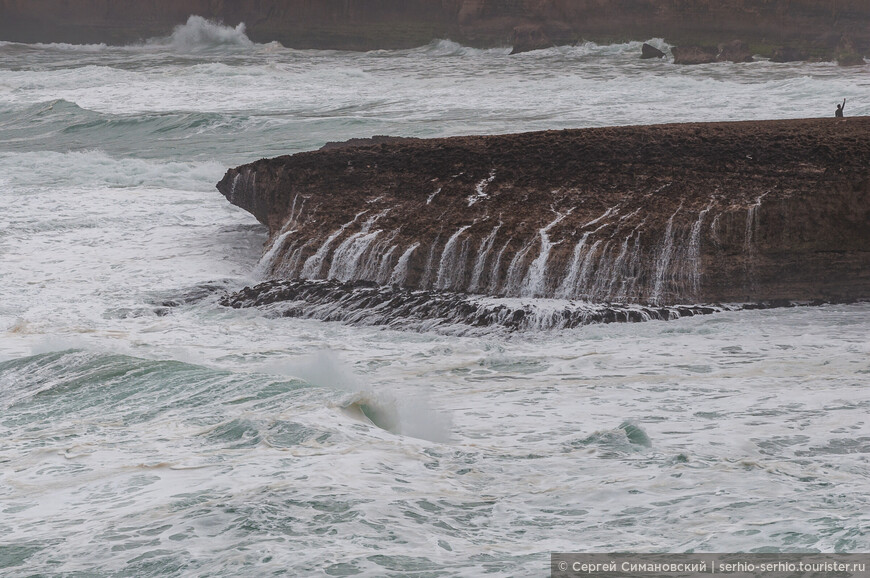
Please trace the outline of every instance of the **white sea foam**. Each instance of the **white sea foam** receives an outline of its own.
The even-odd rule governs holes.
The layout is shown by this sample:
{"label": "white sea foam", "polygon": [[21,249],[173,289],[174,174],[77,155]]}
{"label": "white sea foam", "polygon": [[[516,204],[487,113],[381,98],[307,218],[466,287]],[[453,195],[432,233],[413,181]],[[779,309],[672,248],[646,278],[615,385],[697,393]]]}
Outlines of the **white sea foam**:
{"label": "white sea foam", "polygon": [[53,50],[79,52],[85,53],[90,52],[104,52],[108,47],[105,43],[83,44],[57,43],[38,43],[32,45],[33,47],[46,50]]}
{"label": "white sea foam", "polygon": [[249,47],[241,31],[199,20],[179,31],[180,46],[188,46],[202,59],[179,67],[170,36],[139,48],[108,48],[87,56],[83,67],[19,70],[20,54],[0,55],[0,65],[7,63],[9,69],[0,69],[0,85],[13,89],[5,98],[27,103],[63,98],[91,111],[118,113],[183,110],[284,112],[294,115],[301,128],[317,128],[317,119],[328,119],[337,124],[324,132],[321,144],[338,132],[338,137],[404,133],[413,136],[505,132],[517,130],[664,122],[810,117],[832,115],[833,105],[820,102],[819,95],[836,93],[848,97],[853,115],[867,114],[870,109],[859,97],[863,67],[845,69],[829,63],[723,63],[702,67],[681,67],[668,62],[639,60],[639,43],[612,46],[584,45],[557,50],[551,49],[508,57],[495,51],[472,51],[441,55],[426,49],[375,54],[281,50],[266,53],[261,45]]}
{"label": "white sea foam", "polygon": [[[276,50],[248,44],[240,30],[199,23],[159,42],[133,47],[0,47],[0,439],[1,536],[21,560],[9,574],[351,574],[536,575],[556,550],[701,551],[795,550],[866,551],[870,487],[865,457],[870,451],[867,409],[868,304],[731,312],[669,322],[600,325],[530,334],[414,332],[272,315],[272,311],[218,307],[220,295],[250,284],[266,238],[265,228],[213,190],[227,165],[371,133],[434,136],[615,124],[829,115],[826,95],[858,96],[865,71],[826,64],[726,64],[688,68],[637,59],[638,45],[560,47],[508,58],[507,49],[475,50],[444,42],[413,50],[362,54]],[[491,246],[469,243],[468,274],[488,286],[492,268],[508,269],[521,245],[494,235]],[[430,247],[396,249],[393,276],[397,283],[426,265],[434,284],[449,229],[429,259]],[[575,286],[591,286],[589,264],[600,259],[605,243],[591,236],[575,255]],[[567,307],[563,300],[514,300],[546,319]],[[520,284],[543,244],[537,241],[514,266],[514,281]],[[610,243],[610,256],[631,255],[622,234]],[[870,106],[854,97],[853,114],[868,114]]]}
{"label": "white sea foam", "polygon": [[171,35],[165,38],[152,39],[146,42],[146,46],[167,46],[175,51],[184,52],[194,52],[227,46],[247,48],[255,45],[246,35],[246,27],[244,23],[240,23],[234,27],[226,26],[196,15],[191,15],[185,24],[176,26]]}
{"label": "white sea foam", "polygon": [[7,171],[7,185],[13,187],[27,187],[36,183],[43,186],[131,188],[162,188],[206,192],[214,191],[214,184],[222,177],[227,167],[214,161],[201,162],[183,161],[162,161],[133,158],[114,158],[100,149],[88,151],[62,153],[52,152],[0,152],[0,170]]}

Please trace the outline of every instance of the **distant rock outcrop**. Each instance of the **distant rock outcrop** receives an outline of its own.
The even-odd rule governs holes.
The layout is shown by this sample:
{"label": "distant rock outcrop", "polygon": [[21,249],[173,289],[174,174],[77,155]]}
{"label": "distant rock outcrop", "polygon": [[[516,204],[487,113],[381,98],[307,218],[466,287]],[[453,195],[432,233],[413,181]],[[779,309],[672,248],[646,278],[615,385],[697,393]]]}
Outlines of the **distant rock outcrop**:
{"label": "distant rock outcrop", "polygon": [[720,62],[726,61],[739,63],[744,62],[749,62],[753,61],[753,55],[748,46],[743,41],[735,40],[727,43],[723,43],[718,46],[718,52],[715,59]]}
{"label": "distant rock outcrop", "polygon": [[245,21],[249,37],[256,42],[278,41],[289,47],[363,50],[415,47],[443,37],[474,46],[505,46],[512,43],[517,52],[554,45],[571,44],[581,40],[608,42],[618,39],[663,38],[672,45],[700,44],[713,46],[739,38],[752,45],[788,47],[819,58],[837,59],[837,39],[846,36],[855,44],[853,54],[870,56],[870,4],[865,0],[591,0],[235,0],[231,2],[215,0],[0,0],[0,40],[22,42],[53,42],[126,44],[169,33],[173,26],[185,23],[191,14],[218,20],[232,26]]}
{"label": "distant rock outcrop", "polygon": [[753,56],[747,45],[743,41],[735,40],[720,44],[716,47],[690,45],[686,46],[676,46],[672,48],[675,64],[685,64],[690,65],[717,62],[749,62],[753,61]]}
{"label": "distant rock outcrop", "polygon": [[647,43],[643,43],[642,47],[642,51],[641,58],[644,59],[661,58],[665,57],[665,53],[662,51]]}
{"label": "distant rock outcrop", "polygon": [[717,61],[718,50],[712,47],[694,46],[674,46],[671,50],[674,57],[674,64],[680,64],[690,65],[711,63]]}
{"label": "distant rock outcrop", "polygon": [[837,63],[841,66],[857,66],[866,64],[864,58],[859,54],[855,52],[844,52],[837,55]]}
{"label": "distant rock outcrop", "polygon": [[540,25],[522,25],[514,28],[511,36],[512,54],[516,54],[546,48],[553,46],[553,42]]}
{"label": "distant rock outcrop", "polygon": [[844,37],[838,45],[837,61],[840,66],[855,66],[865,64],[863,56],[856,48],[855,44],[850,37]]}
{"label": "distant rock outcrop", "polygon": [[806,60],[807,58],[806,54],[801,50],[797,48],[787,47],[778,47],[772,52],[771,61],[781,63],[800,61]]}
{"label": "distant rock outcrop", "polygon": [[259,161],[229,170],[217,187],[231,202],[247,210],[270,229],[270,239],[260,267],[269,278],[365,282],[409,288],[499,296],[551,297],[664,306],[679,303],[780,302],[787,300],[847,301],[870,298],[870,123],[870,117],[823,119],[621,127],[387,142],[304,153]]}

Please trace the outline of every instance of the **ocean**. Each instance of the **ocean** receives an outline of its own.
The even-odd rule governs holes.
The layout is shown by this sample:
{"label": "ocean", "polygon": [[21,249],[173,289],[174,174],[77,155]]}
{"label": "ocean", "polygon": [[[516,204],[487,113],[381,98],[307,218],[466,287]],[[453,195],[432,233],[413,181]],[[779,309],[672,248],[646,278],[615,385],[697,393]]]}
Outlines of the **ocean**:
{"label": "ocean", "polygon": [[253,160],[318,148],[327,142],[376,135],[427,137],[616,125],[833,116],[835,104],[847,97],[846,115],[869,115],[867,66],[841,68],[832,63],[722,63],[689,67],[639,59],[641,43],[567,46],[509,56],[510,48],[477,50],[444,40],[411,50],[358,53],[295,50],[248,41],[243,27],[229,28],[194,18],[170,35],[126,47],[0,44],[0,573],[5,575],[124,576],[547,576],[551,552],[868,552],[870,543],[870,304],[730,311],[670,321],[594,324],[562,330],[397,329],[269,315],[267,310],[223,308],[220,297],[260,281],[266,229],[214,189],[227,168]]}

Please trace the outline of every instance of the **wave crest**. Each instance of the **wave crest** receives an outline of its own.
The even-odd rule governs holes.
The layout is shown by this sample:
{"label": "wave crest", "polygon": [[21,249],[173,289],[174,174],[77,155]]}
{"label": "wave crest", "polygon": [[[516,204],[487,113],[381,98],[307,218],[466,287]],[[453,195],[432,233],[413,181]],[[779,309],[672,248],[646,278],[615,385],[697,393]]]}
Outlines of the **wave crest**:
{"label": "wave crest", "polygon": [[431,42],[417,50],[431,56],[476,56],[485,54],[504,55],[508,55],[511,49],[508,46],[484,49],[480,49],[466,46],[448,39],[439,39]]}
{"label": "wave crest", "polygon": [[231,47],[249,48],[254,46],[254,42],[247,37],[245,23],[240,23],[234,27],[226,26],[220,23],[192,14],[184,25],[177,25],[169,37],[148,40],[145,45],[152,46],[167,46],[178,52],[198,52],[216,48]]}

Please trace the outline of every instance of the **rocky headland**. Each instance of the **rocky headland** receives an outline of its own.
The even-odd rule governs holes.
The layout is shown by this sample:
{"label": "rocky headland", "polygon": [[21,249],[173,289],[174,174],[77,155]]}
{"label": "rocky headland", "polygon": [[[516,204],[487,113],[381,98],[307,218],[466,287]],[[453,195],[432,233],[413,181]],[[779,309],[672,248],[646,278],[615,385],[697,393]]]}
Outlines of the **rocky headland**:
{"label": "rocky headland", "polygon": [[[443,37],[474,46],[514,46],[514,53],[586,40],[605,42],[662,38],[696,54],[708,54],[707,60],[745,58],[745,51],[779,59],[836,59],[845,64],[863,64],[862,56],[870,55],[870,4],[862,0],[637,0],[630,2],[619,0],[318,0],[153,0],[146,2],[133,0],[0,0],[0,41],[127,44],[166,34],[195,14],[234,26],[244,21],[249,37],[256,42],[278,41],[288,47],[363,50],[415,47]],[[734,53],[730,47],[737,40],[745,47]]]}
{"label": "rocky headland", "polygon": [[870,299],[870,117],[598,128],[436,139],[379,139],[259,161],[229,170],[217,187],[230,202],[250,212],[269,228],[270,238],[261,264],[266,278],[368,282],[383,286],[512,297],[550,297],[605,303],[627,303],[663,306],[684,303],[783,303],[789,301],[849,301]]}

